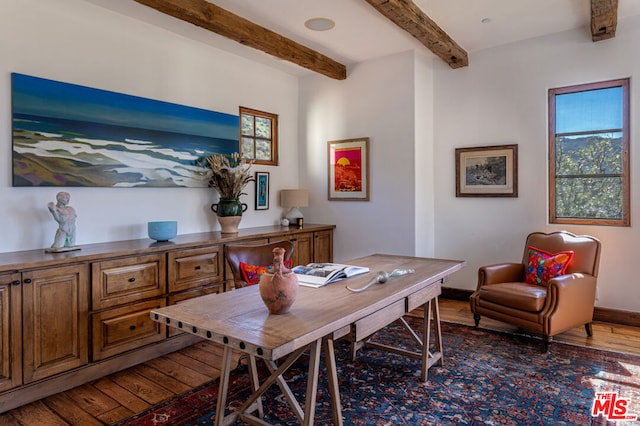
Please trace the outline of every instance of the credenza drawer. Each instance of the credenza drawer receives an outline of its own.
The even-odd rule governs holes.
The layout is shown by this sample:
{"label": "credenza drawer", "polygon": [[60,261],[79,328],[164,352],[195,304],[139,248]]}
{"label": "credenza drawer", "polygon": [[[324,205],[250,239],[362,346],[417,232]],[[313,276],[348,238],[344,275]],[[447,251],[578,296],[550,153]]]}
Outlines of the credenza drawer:
{"label": "credenza drawer", "polygon": [[354,323],[355,337],[355,341],[360,341],[399,318],[405,314],[405,300],[402,299],[372,314],[361,319]]}
{"label": "credenza drawer", "polygon": [[92,265],[92,307],[94,311],[141,300],[160,296],[166,294],[166,257],[162,254],[119,259],[97,262]]}
{"label": "credenza drawer", "polygon": [[183,250],[179,252],[170,252],[168,260],[169,264],[169,284],[168,291],[172,293],[192,288],[204,286],[223,281],[223,272],[222,249],[221,245],[208,247],[199,249],[187,250]]}
{"label": "credenza drawer", "polygon": [[152,320],[150,316],[150,311],[165,306],[165,298],[158,299],[119,308],[111,309],[92,315],[92,326],[93,360],[99,360],[133,349],[141,347],[147,344],[163,340],[166,336],[166,325]]}

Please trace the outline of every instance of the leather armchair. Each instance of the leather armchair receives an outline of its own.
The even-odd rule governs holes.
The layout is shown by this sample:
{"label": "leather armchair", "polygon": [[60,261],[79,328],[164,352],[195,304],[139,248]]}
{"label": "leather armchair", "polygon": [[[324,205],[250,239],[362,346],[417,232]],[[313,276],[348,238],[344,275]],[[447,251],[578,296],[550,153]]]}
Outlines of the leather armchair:
{"label": "leather armchair", "polygon": [[227,261],[233,274],[235,288],[245,287],[247,285],[240,269],[240,261],[250,265],[265,265],[272,264],[274,258],[273,249],[279,247],[285,249],[284,261],[291,259],[294,251],[294,244],[290,241],[283,240],[275,242],[261,245],[239,245],[233,244],[224,246],[224,254]]}
{"label": "leather armchair", "polygon": [[[554,335],[583,324],[588,336],[592,336],[592,323],[601,246],[600,241],[592,236],[578,236],[565,231],[546,234],[538,232],[530,233],[526,240],[522,263],[504,263],[479,267],[477,288],[470,298],[471,309],[477,328],[482,315],[493,319],[512,324],[516,326],[542,335],[544,353],[548,350]],[[553,253],[570,250],[574,253],[563,275],[550,279],[547,286],[525,283],[529,246]]]}

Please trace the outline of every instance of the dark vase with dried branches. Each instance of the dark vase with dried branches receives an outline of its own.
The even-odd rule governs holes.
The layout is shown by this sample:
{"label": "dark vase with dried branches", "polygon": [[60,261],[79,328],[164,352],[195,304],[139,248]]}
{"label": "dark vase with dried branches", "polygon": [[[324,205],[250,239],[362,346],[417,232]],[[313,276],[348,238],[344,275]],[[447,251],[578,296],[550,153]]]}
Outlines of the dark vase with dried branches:
{"label": "dark vase with dried branches", "polygon": [[240,202],[240,196],[247,193],[242,192],[248,183],[255,179],[249,173],[252,163],[239,158],[239,154],[235,153],[230,156],[226,156],[221,154],[215,154],[206,158],[207,167],[211,170],[208,185],[217,190],[219,197],[219,202],[211,205],[212,211],[216,213],[219,222],[221,226],[221,233],[237,233],[239,224],[241,220],[243,212],[247,210],[247,204]]}

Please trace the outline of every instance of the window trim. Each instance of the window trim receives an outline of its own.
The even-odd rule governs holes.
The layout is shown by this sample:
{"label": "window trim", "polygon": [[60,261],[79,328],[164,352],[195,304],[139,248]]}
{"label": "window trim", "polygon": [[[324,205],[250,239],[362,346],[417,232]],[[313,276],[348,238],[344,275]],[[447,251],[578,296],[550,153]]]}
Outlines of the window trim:
{"label": "window trim", "polygon": [[[620,226],[630,226],[630,148],[630,94],[629,90],[630,78],[613,80],[549,89],[548,94],[548,136],[549,160],[548,164],[549,184],[549,223],[556,224],[597,225]],[[558,95],[603,89],[621,86],[623,91],[622,114],[622,182],[623,186],[621,219],[574,218],[556,217],[556,160],[555,156],[556,150],[555,143],[556,135],[556,119],[555,96]],[[593,129],[597,130],[607,130],[605,129]]]}
{"label": "window trim", "polygon": [[[254,164],[278,166],[278,115],[241,106],[239,108],[239,148],[240,158],[243,158],[243,153],[242,149],[243,145],[242,140],[243,136],[242,131],[242,115],[245,114],[255,116],[253,117],[267,118],[271,120],[271,160],[259,160],[255,159],[255,143],[256,139],[267,140],[263,138],[255,138],[255,132],[253,137],[254,141],[254,150],[252,162]],[[255,131],[255,124],[254,126],[254,133]]]}

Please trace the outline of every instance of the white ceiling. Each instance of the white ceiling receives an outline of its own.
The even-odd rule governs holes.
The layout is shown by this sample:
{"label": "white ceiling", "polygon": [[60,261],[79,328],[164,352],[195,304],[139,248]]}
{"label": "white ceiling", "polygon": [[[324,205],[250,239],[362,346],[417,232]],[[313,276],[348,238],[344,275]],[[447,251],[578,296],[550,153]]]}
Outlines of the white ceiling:
{"label": "white ceiling", "polygon": [[[217,5],[330,57],[348,66],[363,61],[412,49],[429,50],[378,12],[364,0],[207,0]],[[415,0],[413,1],[463,48],[470,53],[499,45],[578,28],[584,29],[585,38],[590,39],[590,0]],[[278,68],[295,75],[302,75],[310,71],[275,58],[190,24],[168,16],[130,0],[84,0],[111,10],[169,30],[181,35]],[[624,25],[624,18],[640,15],[640,0],[619,0],[618,15],[618,28]],[[317,17],[326,17],[335,21],[335,28],[329,31],[317,32],[308,30],[304,25],[305,20]],[[490,23],[482,23],[483,18],[490,18]]]}

